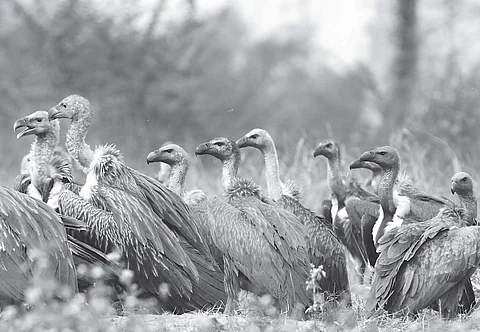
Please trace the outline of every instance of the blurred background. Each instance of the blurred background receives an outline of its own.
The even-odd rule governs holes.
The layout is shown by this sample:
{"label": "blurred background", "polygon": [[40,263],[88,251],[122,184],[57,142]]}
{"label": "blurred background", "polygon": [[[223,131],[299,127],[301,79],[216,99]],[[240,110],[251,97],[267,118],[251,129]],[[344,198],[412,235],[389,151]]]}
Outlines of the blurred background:
{"label": "blurred background", "polygon": [[[390,143],[402,151],[403,165],[414,175],[447,194],[452,173],[461,169],[472,172],[479,167],[480,92],[478,87],[480,58],[480,2],[473,0],[406,0],[400,1],[366,0],[333,1],[325,0],[53,0],[10,0],[0,2],[0,107],[1,145],[0,184],[11,186],[18,172],[21,159],[28,151],[33,137],[16,139],[11,127],[15,120],[38,109],[49,109],[69,94],[78,93],[89,99],[96,111],[87,140],[90,146],[113,142],[121,149],[128,164],[150,175],[155,174],[159,165],[146,166],[145,155],[168,140],[179,144],[192,154],[196,145],[218,135],[237,139],[255,127],[267,129],[276,141],[285,175],[311,190],[313,173],[325,185],[326,163],[311,158],[313,149],[320,139],[331,137],[338,141],[345,152],[344,162],[347,166],[363,150]],[[219,164],[204,156],[189,177],[190,187],[213,181],[219,186]],[[258,152],[246,150],[246,159],[256,160],[246,166],[244,173],[261,182],[263,163]],[[211,168],[215,169],[216,179],[207,174]],[[62,136],[69,122],[62,120]]]}

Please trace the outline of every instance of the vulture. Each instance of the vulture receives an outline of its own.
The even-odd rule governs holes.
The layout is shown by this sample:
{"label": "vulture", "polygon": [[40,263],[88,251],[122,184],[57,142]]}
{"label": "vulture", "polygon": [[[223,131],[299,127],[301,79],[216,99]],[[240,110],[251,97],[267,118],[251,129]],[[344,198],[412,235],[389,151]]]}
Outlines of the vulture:
{"label": "vulture", "polygon": [[342,302],[346,304],[351,304],[351,298],[346,263],[346,258],[344,248],[335,234],[327,224],[323,216],[317,215],[300,203],[298,199],[286,193],[279,176],[279,164],[275,144],[268,132],[262,129],[254,129],[241,138],[236,142],[239,148],[252,147],[259,149],[263,154],[265,162],[266,179],[268,195],[278,206],[292,213],[300,220],[307,230],[306,239],[308,250],[310,263],[316,266],[322,265],[327,276],[319,281],[319,285],[321,289],[327,296],[326,303],[336,304]]}
{"label": "vulture", "polygon": [[[224,260],[234,248],[225,245],[225,238],[229,236],[218,231],[221,228],[226,224],[235,213],[233,208],[224,201],[215,196],[207,196],[203,191],[196,189],[187,192],[185,189],[185,181],[187,172],[190,166],[190,159],[188,154],[183,148],[176,144],[170,143],[158,149],[149,153],[147,157],[147,163],[160,162],[170,166],[169,188],[183,198],[190,207],[193,215],[199,224],[199,228],[201,236],[207,243],[213,256],[223,275],[224,269]],[[258,295],[262,295],[264,287],[254,286],[240,270],[239,275],[240,288],[247,290]],[[232,302],[232,298],[226,308],[226,312],[232,313],[234,307]],[[219,299],[223,300],[224,292]],[[220,287],[225,287],[223,281]]]}
{"label": "vulture", "polygon": [[251,180],[236,178],[241,157],[239,148],[234,141],[224,137],[217,137],[196,147],[195,155],[210,155],[220,160],[222,164],[222,174],[221,179],[228,204],[212,204],[214,214],[230,214],[215,230],[220,241],[218,245],[224,253],[225,267],[225,281],[227,292],[231,304],[237,297],[239,286],[238,275],[240,271],[258,288],[263,289],[279,301],[282,309],[293,313],[298,304],[304,307],[311,303],[305,285],[309,272],[309,262],[305,239],[305,228],[294,215],[276,206],[266,203],[260,192],[260,188]]}
{"label": "vulture", "polygon": [[16,138],[20,138],[35,134],[35,139],[31,146],[31,150],[22,163],[22,167],[21,174],[16,178],[14,186],[15,190],[28,194],[47,203],[55,209],[58,207],[58,195],[64,183],[73,183],[73,169],[70,160],[59,153],[54,153],[59,143],[60,129],[58,120],[49,121],[47,111],[39,110],[14,122],[14,131],[21,129]]}
{"label": "vulture", "polygon": [[[73,184],[73,169],[69,158],[57,148],[60,132],[58,120],[48,121],[48,112],[39,110],[14,122],[14,131],[22,129],[17,136],[17,138],[36,135],[31,147],[25,171],[18,176],[15,182],[15,190],[27,194],[49,204],[53,209],[58,209],[58,196],[65,183]],[[101,266],[106,273],[107,279],[116,279],[119,266],[109,260],[103,252],[72,236],[69,232],[78,232],[82,233],[86,231],[86,224],[76,219],[65,216],[60,216],[67,231],[68,244],[73,256],[74,261],[77,268],[80,264]],[[78,281],[80,290],[85,290],[93,284],[94,280],[90,279],[88,275],[82,275]]]}
{"label": "vulture", "polygon": [[67,189],[60,192],[59,199],[59,206],[62,213],[81,220],[89,226],[86,236],[81,238],[105,253],[118,252],[126,268],[131,269],[134,273],[133,282],[139,286],[143,296],[154,297],[161,301],[161,308],[178,312],[200,309],[217,301],[210,296],[202,299],[201,292],[194,292],[194,287],[199,286],[199,265],[203,269],[214,270],[208,248],[201,238],[198,228],[187,205],[180,198],[157,181],[127,166],[120,151],[113,145],[98,146],[94,151],[86,144],[85,140],[93,115],[93,108],[87,99],[78,95],[70,95],[49,110],[49,120],[67,118],[72,121],[67,133],[65,145],[69,153],[79,164],[87,175],[85,184],[78,195]]}
{"label": "vulture", "polygon": [[[376,239],[378,256],[375,267],[375,272],[368,303],[368,311],[372,314],[383,308],[391,313],[400,312],[415,312],[428,306],[441,310],[444,317],[452,317],[458,312],[467,312],[475,303],[471,282],[469,278],[477,267],[471,264],[476,246],[465,251],[464,247],[473,241],[469,235],[461,245],[457,243],[470,229],[474,235],[477,229],[472,226],[457,232],[457,228],[474,224],[472,216],[476,214],[476,200],[469,204],[464,201],[465,191],[469,193],[468,197],[473,197],[473,185],[467,184],[459,188],[457,179],[470,178],[468,175],[464,176],[456,174],[452,179],[452,192],[459,190],[463,208],[458,209],[445,204],[438,208],[436,199],[427,195],[420,195],[422,199],[417,207],[418,196],[409,199],[410,210],[403,214],[405,221],[394,221],[397,209],[394,204],[393,185],[398,174],[400,160],[398,152],[393,147],[385,146],[363,153],[359,160],[374,162],[381,166],[383,171],[379,192],[381,203],[381,215],[375,226],[374,235]],[[433,210],[437,207],[438,211],[433,218],[424,220],[418,216],[428,212],[420,208]],[[428,202],[434,205],[429,207]]]}
{"label": "vulture", "polygon": [[11,304],[18,304],[24,302],[27,289],[32,286],[32,282],[40,280],[55,280],[60,286],[56,295],[62,299],[62,288],[71,295],[78,291],[76,271],[71,252],[67,241],[67,237],[62,220],[51,207],[39,200],[6,187],[0,186],[0,221],[2,232],[0,232],[0,262],[2,267],[0,271],[0,306],[4,307]]}
{"label": "vulture", "polygon": [[313,154],[314,157],[323,156],[328,160],[328,181],[330,189],[332,192],[332,201],[333,205],[331,213],[333,224],[333,228],[339,239],[340,239],[356,262],[360,265],[359,277],[362,282],[368,261],[368,257],[366,249],[363,243],[362,232],[361,219],[353,219],[349,217],[346,206],[352,199],[371,200],[376,200],[377,197],[363,189],[353,177],[346,177],[342,175],[341,154],[340,149],[337,143],[330,138],[319,143]]}

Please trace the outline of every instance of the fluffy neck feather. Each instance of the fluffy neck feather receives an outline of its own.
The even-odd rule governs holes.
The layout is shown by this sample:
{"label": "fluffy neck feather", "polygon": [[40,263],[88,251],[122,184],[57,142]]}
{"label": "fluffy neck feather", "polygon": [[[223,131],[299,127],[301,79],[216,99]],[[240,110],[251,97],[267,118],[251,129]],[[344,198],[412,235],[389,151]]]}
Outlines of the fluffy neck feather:
{"label": "fluffy neck feather", "polygon": [[85,173],[88,173],[89,166],[93,159],[94,153],[88,144],[85,143],[85,139],[89,128],[91,124],[91,112],[90,105],[80,105],[76,107],[85,107],[89,109],[88,112],[82,112],[82,114],[87,114],[84,116],[80,116],[77,118],[72,119],[71,124],[66,136],[66,141],[65,145],[67,150],[70,154],[80,165]]}
{"label": "fluffy neck feather", "polygon": [[279,175],[279,165],[278,158],[274,142],[272,140],[260,151],[263,153],[265,162],[266,180],[268,193],[271,199],[276,200],[280,199],[282,197],[283,193],[282,187]]}
{"label": "fluffy neck feather", "polygon": [[50,132],[45,133],[47,134],[36,136],[34,141],[31,146],[31,157],[32,155],[31,170],[32,182],[36,188],[40,188],[40,183],[50,176],[49,168],[48,166],[51,159],[53,155],[55,147],[59,142],[59,137],[58,133]]}
{"label": "fluffy neck feather", "polygon": [[230,188],[233,182],[237,175],[240,160],[239,156],[235,155],[233,155],[228,158],[223,160],[222,163],[222,178],[221,178],[224,189],[226,189]]}
{"label": "fluffy neck feather", "polygon": [[328,159],[328,166],[327,170],[328,182],[331,190],[335,196],[339,204],[344,204],[346,193],[346,189],[342,179],[341,172],[341,161],[339,156],[335,155]]}
{"label": "fluffy neck feather", "polygon": [[169,180],[169,189],[178,195],[183,198],[185,195],[185,179],[187,171],[188,171],[189,165],[187,160],[182,160],[171,165],[171,170]]}

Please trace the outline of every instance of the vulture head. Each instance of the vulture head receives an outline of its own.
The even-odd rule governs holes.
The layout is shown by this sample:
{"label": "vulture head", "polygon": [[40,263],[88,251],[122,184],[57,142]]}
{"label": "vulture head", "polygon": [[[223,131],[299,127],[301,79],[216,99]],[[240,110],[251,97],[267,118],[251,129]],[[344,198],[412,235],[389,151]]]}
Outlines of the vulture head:
{"label": "vulture head", "polygon": [[457,194],[457,195],[462,196],[469,196],[473,195],[473,181],[469,174],[465,172],[459,172],[454,175],[451,179],[451,190],[452,194],[458,193]]}
{"label": "vulture head", "polygon": [[64,118],[70,119],[73,121],[77,121],[82,120],[91,122],[92,113],[92,109],[89,101],[85,98],[79,95],[71,95],[63,99],[60,103],[53,107],[48,111],[48,116],[50,120]]}
{"label": "vulture head", "polygon": [[327,158],[327,159],[331,159],[335,157],[340,158],[340,149],[338,145],[334,140],[330,139],[327,139],[320,142],[317,147],[314,151],[313,156],[316,157],[320,155],[321,155]]}
{"label": "vulture head", "polygon": [[239,161],[241,157],[239,149],[235,141],[229,139],[224,137],[218,137],[206,142],[201,144],[196,148],[195,153],[197,155],[210,155],[222,161],[233,159]]}
{"label": "vulture head", "polygon": [[188,154],[183,148],[176,144],[168,144],[160,148],[149,153],[147,157],[147,164],[158,162],[162,162],[171,166],[182,163],[188,162],[189,158]]}
{"label": "vulture head", "polygon": [[45,135],[49,133],[59,134],[59,130],[60,130],[58,121],[49,121],[48,112],[43,110],[39,110],[31,114],[16,121],[13,126],[13,130],[16,131],[22,129],[17,135],[17,139],[25,136],[32,135],[40,136]]}
{"label": "vulture head", "polygon": [[388,146],[383,146],[363,153],[359,159],[359,161],[365,162],[366,161],[375,163],[380,166],[383,170],[390,169],[395,167],[398,168],[400,164],[400,157],[398,151],[392,147]]}
{"label": "vulture head", "polygon": [[238,148],[253,147],[262,150],[269,147],[273,144],[273,140],[267,131],[258,128],[252,130],[236,142]]}

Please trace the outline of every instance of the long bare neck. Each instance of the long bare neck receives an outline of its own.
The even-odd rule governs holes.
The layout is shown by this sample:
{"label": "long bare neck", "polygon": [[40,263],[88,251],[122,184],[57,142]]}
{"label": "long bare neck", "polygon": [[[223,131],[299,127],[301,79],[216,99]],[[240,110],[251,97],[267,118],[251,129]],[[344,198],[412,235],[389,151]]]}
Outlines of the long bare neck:
{"label": "long bare neck", "polygon": [[189,166],[188,162],[186,160],[182,160],[181,162],[175,163],[171,166],[169,181],[169,186],[168,184],[169,189],[181,197],[185,197],[185,182],[186,174],[188,170]]}
{"label": "long bare neck", "polygon": [[49,169],[48,165],[53,155],[55,147],[58,143],[59,139],[58,135],[52,132],[49,132],[43,135],[36,136],[31,148],[32,161],[31,166],[31,171],[32,181],[35,187],[39,188],[41,182],[50,176]]}
{"label": "long bare neck", "polygon": [[395,213],[395,207],[393,199],[393,189],[399,170],[399,165],[395,165],[392,167],[384,170],[383,175],[382,175],[378,189],[378,194],[380,198],[380,202],[383,209],[386,215]]}
{"label": "long bare neck", "polygon": [[279,165],[278,158],[274,142],[270,141],[268,145],[261,149],[264,156],[265,163],[266,179],[268,194],[271,199],[276,200],[280,199],[283,195],[281,183],[279,173]]}
{"label": "long bare neck", "polygon": [[66,137],[66,141],[65,145],[69,153],[80,165],[85,173],[87,173],[91,162],[93,160],[93,156],[94,152],[90,147],[85,141],[86,136],[91,123],[91,119],[87,118],[83,119],[79,119],[73,120],[67,133]]}
{"label": "long bare neck", "polygon": [[335,196],[338,202],[344,202],[346,194],[346,190],[345,185],[342,179],[341,170],[341,161],[338,155],[328,158],[328,168],[327,172],[328,182],[331,190]]}
{"label": "long bare neck", "polygon": [[477,216],[477,201],[476,197],[472,194],[463,195],[459,195],[460,202],[462,209],[463,207],[466,211],[468,220],[470,224],[473,224]]}
{"label": "long bare neck", "polygon": [[233,155],[228,158],[223,160],[222,163],[222,177],[221,179],[224,189],[229,189],[232,184],[233,180],[236,178],[240,160],[235,156]]}

